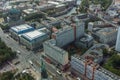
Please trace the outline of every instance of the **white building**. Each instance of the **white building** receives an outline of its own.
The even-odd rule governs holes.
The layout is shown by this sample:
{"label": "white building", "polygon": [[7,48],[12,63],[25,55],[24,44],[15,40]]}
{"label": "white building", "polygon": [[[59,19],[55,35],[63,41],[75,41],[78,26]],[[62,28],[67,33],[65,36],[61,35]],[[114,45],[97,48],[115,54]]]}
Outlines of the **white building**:
{"label": "white building", "polygon": [[19,36],[24,33],[34,30],[34,28],[26,24],[22,24],[22,25],[15,26],[10,28],[10,30],[9,30],[11,34],[11,38],[12,37],[17,40],[19,40]]}
{"label": "white building", "polygon": [[116,10],[109,10],[107,13],[112,17],[118,16],[119,15]]}
{"label": "white building", "polygon": [[93,29],[94,23],[93,22],[89,22],[88,25],[88,31],[92,31]]}
{"label": "white building", "polygon": [[97,10],[101,10],[101,4],[96,4],[98,5],[92,4],[90,5],[89,6],[89,10],[93,11]]}
{"label": "white building", "polygon": [[116,51],[120,52],[120,27],[118,28],[117,39],[115,49]]}
{"label": "white building", "polygon": [[115,28],[104,28],[102,29],[101,29],[95,32],[94,35],[95,35],[100,39],[98,40],[102,43],[106,43],[112,45],[114,45],[116,41],[117,37],[117,29]]}
{"label": "white building", "polygon": [[40,28],[42,29],[35,30],[21,35],[20,39],[20,43],[26,46],[26,48],[31,49],[29,50],[34,50],[38,49],[42,47],[42,43],[46,40],[47,40],[50,38],[49,31],[49,30],[45,28]]}
{"label": "white building", "polygon": [[44,51],[47,56],[51,58],[55,61],[59,63],[58,64],[62,65],[63,66],[67,64],[68,62],[68,52],[67,52],[64,50],[56,46],[56,41],[53,39],[50,40],[45,42],[44,41],[43,47],[44,45]]}
{"label": "white building", "polygon": [[34,9],[30,8],[31,9],[27,9],[23,10],[24,15],[28,15],[31,14],[39,12],[38,11]]}
{"label": "white building", "polygon": [[57,32],[52,34],[53,37],[54,35],[54,39],[58,42],[57,43],[56,42],[57,46],[62,47],[74,41],[74,40],[79,38],[84,35],[84,23],[83,22],[79,22],[76,24],[71,25],[73,26],[65,26],[62,28]]}

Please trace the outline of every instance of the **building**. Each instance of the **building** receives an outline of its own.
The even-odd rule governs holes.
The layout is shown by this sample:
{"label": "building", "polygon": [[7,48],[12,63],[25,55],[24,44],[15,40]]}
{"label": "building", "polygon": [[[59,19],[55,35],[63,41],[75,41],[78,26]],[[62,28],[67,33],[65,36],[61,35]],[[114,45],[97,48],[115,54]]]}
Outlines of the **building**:
{"label": "building", "polygon": [[96,63],[100,63],[103,59],[103,49],[108,49],[110,47],[108,45],[104,44],[96,44],[94,45],[81,56],[84,60],[86,58],[90,58]]}
{"label": "building", "polygon": [[71,26],[66,25],[62,28],[58,30],[58,32],[53,33],[52,36],[57,42],[57,44],[56,42],[57,46],[62,47],[72,42],[77,39],[78,39],[84,35],[84,22],[78,22],[74,24],[71,24]]}
{"label": "building", "polygon": [[78,40],[77,39],[75,43],[76,45],[76,46],[84,48],[90,48],[93,44],[93,37],[87,34],[86,34],[83,36]]}
{"label": "building", "polygon": [[109,16],[113,17],[113,18],[118,16],[119,15],[116,10],[108,10],[107,12]]}
{"label": "building", "polygon": [[88,25],[88,31],[89,31],[93,32],[91,31],[95,28],[101,28],[110,27],[110,25],[102,21],[97,21],[93,22],[89,22]]}
{"label": "building", "polygon": [[34,9],[27,9],[23,10],[23,15],[25,16],[35,13],[39,12],[38,11]]}
{"label": "building", "polygon": [[67,52],[59,47],[57,46],[56,45],[56,40],[53,39],[49,40],[43,43],[44,49],[45,56],[46,54],[49,59],[50,57],[50,61],[51,60],[57,64],[57,66],[58,64],[60,68],[63,68],[66,64],[67,66],[68,60],[68,52]]}
{"label": "building", "polygon": [[110,45],[114,45],[116,41],[117,37],[117,29],[115,28],[111,28],[113,27],[109,28],[111,27],[107,28],[102,28],[98,30],[94,31],[96,32],[93,31],[93,34],[96,39],[97,37],[97,41],[98,40],[102,43],[109,44]]}
{"label": "building", "polygon": [[26,46],[27,49],[34,50],[38,49],[42,47],[42,43],[50,38],[50,34],[48,33],[50,33],[48,29],[44,28],[40,28],[42,29],[35,30],[21,35],[20,39],[20,43]]}
{"label": "building", "polygon": [[88,31],[91,31],[92,32],[94,24],[93,22],[89,22],[88,25]]}
{"label": "building", "polygon": [[8,23],[9,22],[16,21],[20,20],[21,14],[20,10],[18,9],[13,8],[9,10],[7,14],[8,15],[7,18]]}
{"label": "building", "polygon": [[10,31],[11,37],[12,37],[16,40],[19,40],[19,36],[24,33],[34,30],[34,28],[26,24],[24,24],[20,25],[11,27],[9,31]]}
{"label": "building", "polygon": [[73,24],[70,26],[66,25],[60,29],[56,30],[55,28],[55,30],[51,37],[54,38],[43,43],[44,50],[45,54],[51,61],[55,62],[56,65],[59,65],[60,69],[62,69],[62,70],[66,68],[67,65],[68,67],[69,58],[68,60],[68,55],[69,55],[67,51],[63,50],[64,49],[60,48],[74,41],[84,35],[84,23],[82,22],[78,22],[80,23]]}
{"label": "building", "polygon": [[[99,66],[100,65],[94,62],[89,59],[84,59],[78,56],[75,55],[71,57],[71,63],[70,61],[71,65],[72,70],[71,68],[72,73],[74,73],[78,75],[79,77],[79,74],[78,73],[85,75],[84,76],[91,80],[120,80],[120,77],[103,68]],[[79,72],[77,73],[75,72]]]}
{"label": "building", "polygon": [[89,10],[93,11],[97,11],[96,10],[98,11],[101,10],[101,4],[96,4],[98,5],[92,4],[90,5],[89,6]]}
{"label": "building", "polygon": [[120,52],[120,28],[118,28],[117,38],[116,43],[115,50],[119,52]]}

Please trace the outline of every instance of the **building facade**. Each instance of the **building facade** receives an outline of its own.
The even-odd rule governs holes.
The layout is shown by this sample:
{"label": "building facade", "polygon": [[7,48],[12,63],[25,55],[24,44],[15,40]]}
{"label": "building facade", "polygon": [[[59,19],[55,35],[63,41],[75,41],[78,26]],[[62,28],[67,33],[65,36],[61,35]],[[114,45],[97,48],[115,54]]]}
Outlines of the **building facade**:
{"label": "building facade", "polygon": [[120,28],[118,28],[117,38],[116,43],[115,50],[119,52],[120,52]]}
{"label": "building facade", "polygon": [[75,42],[76,46],[84,48],[90,48],[93,44],[93,37],[87,34],[85,34],[85,35],[80,38],[80,39]]}
{"label": "building facade", "polygon": [[34,50],[38,49],[42,47],[42,43],[47,40],[51,38],[50,37],[49,30],[45,28],[40,29],[36,30],[35,30],[21,35],[20,39],[20,43],[26,46],[27,49]]}
{"label": "building facade", "polygon": [[20,25],[11,27],[9,31],[10,31],[11,37],[12,37],[16,40],[19,40],[20,35],[27,32],[34,30],[34,28],[26,24],[24,24]]}
{"label": "building facade", "polygon": [[76,71],[84,75],[91,80],[120,80],[120,77],[116,75],[101,67],[97,64],[93,62],[89,61],[91,62],[86,61],[86,60],[76,56],[72,56],[71,59],[71,63],[70,61],[71,65],[71,66],[73,70],[71,71],[75,72]]}
{"label": "building facade", "polygon": [[68,62],[68,52],[67,52],[64,50],[56,46],[56,41],[53,39],[50,40],[45,42],[44,41],[43,47],[44,45],[44,53],[50,58],[57,62],[58,64],[63,66],[67,64]]}
{"label": "building facade", "polygon": [[114,45],[116,41],[117,37],[117,29],[113,28],[102,28],[104,29],[99,29],[99,30],[93,33],[97,38],[98,36],[98,40],[102,43],[109,44],[110,45]]}
{"label": "building facade", "polygon": [[57,44],[56,42],[57,46],[62,47],[68,44],[81,37],[84,35],[84,23],[82,22],[77,22],[77,23],[70,26],[66,26],[62,28],[57,32],[52,34],[52,35],[57,42]]}

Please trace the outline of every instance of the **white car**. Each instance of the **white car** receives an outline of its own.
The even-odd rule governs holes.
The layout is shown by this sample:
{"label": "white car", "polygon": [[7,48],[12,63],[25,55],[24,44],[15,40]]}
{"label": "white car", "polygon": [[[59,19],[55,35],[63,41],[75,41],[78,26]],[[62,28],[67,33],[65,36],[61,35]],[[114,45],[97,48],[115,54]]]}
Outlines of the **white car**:
{"label": "white car", "polygon": [[33,63],[30,59],[29,62],[32,66],[33,64]]}
{"label": "white car", "polygon": [[20,54],[20,51],[19,50],[15,51],[19,54]]}
{"label": "white car", "polygon": [[60,75],[62,75],[62,74],[59,70],[55,71]]}
{"label": "white car", "polygon": [[78,77],[75,79],[80,80],[82,79]]}

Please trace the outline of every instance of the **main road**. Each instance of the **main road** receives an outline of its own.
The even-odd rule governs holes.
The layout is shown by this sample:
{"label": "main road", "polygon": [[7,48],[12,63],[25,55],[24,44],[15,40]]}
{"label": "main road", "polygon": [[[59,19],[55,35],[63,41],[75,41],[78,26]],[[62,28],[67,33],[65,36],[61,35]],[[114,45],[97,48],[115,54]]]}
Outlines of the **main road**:
{"label": "main road", "polygon": [[18,59],[17,57],[14,61],[17,60],[15,61],[20,61],[20,65],[16,66],[21,70],[22,70],[22,68],[28,67],[28,63],[26,62],[26,58],[25,57],[29,55],[31,52],[26,50],[27,49],[21,48],[23,47],[19,45],[19,43],[14,40],[12,40],[14,39],[9,36],[7,35],[9,34],[5,34],[0,27],[0,36],[1,40],[5,42],[5,44],[9,47],[14,51],[16,51],[14,52],[20,51],[20,54],[17,54]]}
{"label": "main road", "polygon": [[[33,59],[37,61],[38,62],[40,62],[41,58],[41,53],[34,53],[31,51],[29,51],[19,44],[19,43],[9,36],[7,35],[9,34],[4,33],[0,27],[0,36],[1,40],[5,42],[5,44],[9,47],[14,51],[20,51],[20,54],[17,54],[18,57],[12,61],[19,61],[21,62],[17,65],[15,65],[13,64],[15,68],[18,68],[19,69],[19,73],[20,72],[25,69],[31,66],[28,61]],[[60,79],[65,80],[63,76],[61,76],[57,73],[55,68],[53,68],[55,67],[50,65],[46,62],[45,61],[46,68],[47,70],[54,74],[58,74],[56,75],[57,79],[58,80],[62,80]],[[39,67],[35,67],[36,71],[38,71],[40,74],[40,65]]]}

